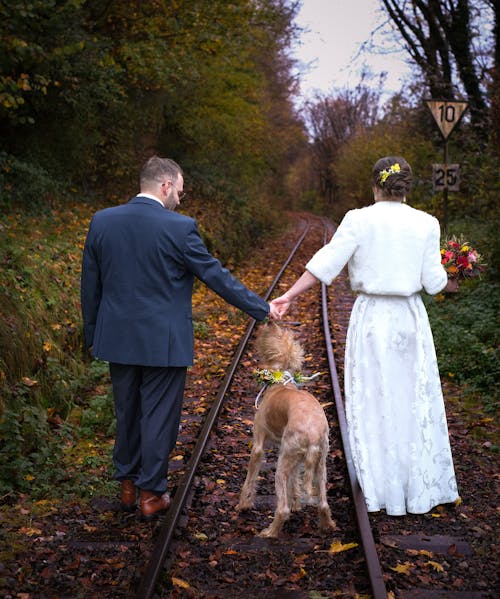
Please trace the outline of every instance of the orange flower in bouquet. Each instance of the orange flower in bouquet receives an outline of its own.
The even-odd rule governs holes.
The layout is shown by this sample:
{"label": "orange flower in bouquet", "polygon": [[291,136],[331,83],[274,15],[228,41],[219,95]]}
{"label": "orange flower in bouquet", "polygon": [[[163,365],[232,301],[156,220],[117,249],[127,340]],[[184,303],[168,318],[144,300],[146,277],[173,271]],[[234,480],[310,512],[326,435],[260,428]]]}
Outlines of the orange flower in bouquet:
{"label": "orange flower in bouquet", "polygon": [[448,274],[448,278],[459,279],[466,279],[479,277],[484,268],[484,264],[481,256],[476,249],[471,246],[470,243],[462,239],[453,236],[444,242],[444,246],[441,249],[441,261]]}

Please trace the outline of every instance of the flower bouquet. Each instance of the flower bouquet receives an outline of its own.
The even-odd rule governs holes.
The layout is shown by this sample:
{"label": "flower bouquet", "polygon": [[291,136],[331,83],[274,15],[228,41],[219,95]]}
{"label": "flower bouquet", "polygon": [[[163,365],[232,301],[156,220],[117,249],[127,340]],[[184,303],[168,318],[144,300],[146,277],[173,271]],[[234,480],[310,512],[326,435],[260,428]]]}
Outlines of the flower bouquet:
{"label": "flower bouquet", "polygon": [[458,238],[453,236],[444,241],[444,245],[441,249],[441,262],[446,270],[450,279],[469,279],[479,277],[484,268],[482,257],[469,243],[460,237]]}

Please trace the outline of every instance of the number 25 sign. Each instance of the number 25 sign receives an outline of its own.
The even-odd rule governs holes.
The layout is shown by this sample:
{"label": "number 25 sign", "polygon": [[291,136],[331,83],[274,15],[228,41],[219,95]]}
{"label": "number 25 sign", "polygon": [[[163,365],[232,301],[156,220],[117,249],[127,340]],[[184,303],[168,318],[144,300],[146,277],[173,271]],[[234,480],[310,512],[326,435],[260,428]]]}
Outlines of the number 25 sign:
{"label": "number 25 sign", "polygon": [[433,185],[434,191],[440,191],[447,189],[450,191],[459,191],[460,180],[459,177],[459,164],[433,164]]}

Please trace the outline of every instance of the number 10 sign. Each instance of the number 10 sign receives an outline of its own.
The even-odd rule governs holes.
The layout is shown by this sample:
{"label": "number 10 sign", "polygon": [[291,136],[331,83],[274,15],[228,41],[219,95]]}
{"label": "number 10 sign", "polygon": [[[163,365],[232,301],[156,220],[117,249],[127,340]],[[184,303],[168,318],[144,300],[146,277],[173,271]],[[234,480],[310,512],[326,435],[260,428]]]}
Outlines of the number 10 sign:
{"label": "number 10 sign", "polygon": [[462,101],[429,100],[428,100],[425,101],[432,114],[439,128],[444,139],[446,140],[462,117],[469,103]]}

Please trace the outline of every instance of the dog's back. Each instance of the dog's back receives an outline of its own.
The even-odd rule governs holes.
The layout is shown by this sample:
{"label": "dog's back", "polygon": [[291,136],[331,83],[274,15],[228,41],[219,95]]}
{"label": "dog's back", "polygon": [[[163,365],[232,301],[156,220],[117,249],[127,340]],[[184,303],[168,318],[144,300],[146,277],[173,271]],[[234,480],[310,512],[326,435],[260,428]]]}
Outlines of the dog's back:
{"label": "dog's back", "polygon": [[315,397],[307,391],[296,388],[292,382],[286,385],[279,384],[274,385],[266,391],[255,417],[256,423],[264,428],[269,438],[276,442],[282,442],[283,436],[290,436],[288,424],[293,422],[292,434],[297,437],[302,435],[314,442],[316,438],[318,443],[328,432],[328,422],[322,407]]}

